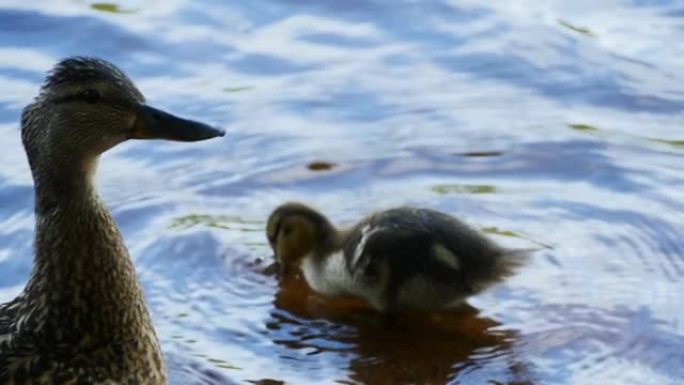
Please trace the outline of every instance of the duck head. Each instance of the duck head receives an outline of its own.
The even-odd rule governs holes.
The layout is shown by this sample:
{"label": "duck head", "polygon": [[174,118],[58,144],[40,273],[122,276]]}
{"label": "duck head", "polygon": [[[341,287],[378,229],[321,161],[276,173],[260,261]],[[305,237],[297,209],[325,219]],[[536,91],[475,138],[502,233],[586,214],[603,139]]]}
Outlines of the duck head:
{"label": "duck head", "polygon": [[34,102],[25,108],[22,117],[22,140],[33,170],[40,168],[76,167],[91,164],[99,155],[118,144],[129,139],[162,139],[182,141],[197,141],[225,135],[223,131],[198,122],[180,118],[147,105],[143,95],[123,72],[110,63],[100,59],[79,57],[64,59],[51,70]]}
{"label": "duck head", "polygon": [[269,217],[266,229],[268,241],[274,253],[276,265],[282,276],[289,274],[294,268],[298,267],[304,257],[313,254],[320,254],[332,245],[336,237],[336,231],[327,218],[317,211],[305,205],[298,203],[286,203],[275,209]]}

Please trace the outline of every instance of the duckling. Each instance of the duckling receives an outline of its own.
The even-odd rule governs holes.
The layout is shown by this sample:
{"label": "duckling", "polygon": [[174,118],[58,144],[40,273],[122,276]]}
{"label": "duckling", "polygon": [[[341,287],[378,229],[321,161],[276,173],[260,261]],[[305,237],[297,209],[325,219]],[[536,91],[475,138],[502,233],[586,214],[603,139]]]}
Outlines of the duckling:
{"label": "duckling", "polygon": [[129,139],[162,139],[182,141],[198,141],[225,135],[223,131],[198,122],[183,119],[146,105],[143,95],[123,72],[110,63],[96,58],[73,57],[60,62],[49,72],[37,98],[22,111],[21,134],[35,185],[35,251],[34,265],[29,281],[21,294],[11,302],[0,305],[0,384],[19,385],[134,385],[163,385],[167,383],[165,367],[157,337],[130,257],[114,220],[97,194],[94,179],[98,158],[103,152]]}
{"label": "duckling", "polygon": [[339,230],[321,213],[301,203],[286,203],[273,211],[267,222],[267,237],[282,275],[290,274],[294,268],[300,269],[306,281],[313,290],[327,296],[355,296],[365,299],[375,309],[388,314],[403,310],[441,310],[461,305],[466,297],[476,294],[511,275],[528,260],[530,250],[507,250],[496,244],[454,217],[429,209],[405,207],[395,208],[373,214],[347,229]]}

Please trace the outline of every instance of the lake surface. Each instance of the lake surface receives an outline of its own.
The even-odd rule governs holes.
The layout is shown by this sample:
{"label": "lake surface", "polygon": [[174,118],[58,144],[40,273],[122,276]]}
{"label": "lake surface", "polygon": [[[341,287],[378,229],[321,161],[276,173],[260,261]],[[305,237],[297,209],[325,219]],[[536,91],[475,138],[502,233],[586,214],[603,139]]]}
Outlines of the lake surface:
{"label": "lake surface", "polygon": [[[84,0],[2,0],[0,10],[0,301],[10,300],[22,289],[32,269],[33,188],[17,127],[21,110],[36,94],[45,72],[60,58],[77,54],[104,57],[128,72],[153,105],[227,128],[227,138],[194,144],[127,142],[103,156],[97,179],[100,191],[116,218],[135,261],[167,359],[172,384],[684,384],[684,16],[684,4],[679,1],[508,1],[504,2],[352,0],[318,1],[250,1],[168,0],[95,3]],[[407,315],[398,330],[383,330],[374,314],[355,301],[330,301],[312,294],[300,280],[279,283],[261,271],[271,261],[263,230],[269,211],[285,200],[302,200],[325,211],[337,224],[351,223],[373,210],[404,204],[420,205],[455,214],[506,246],[541,248],[533,262],[516,277],[469,301],[470,306],[447,314]]]}

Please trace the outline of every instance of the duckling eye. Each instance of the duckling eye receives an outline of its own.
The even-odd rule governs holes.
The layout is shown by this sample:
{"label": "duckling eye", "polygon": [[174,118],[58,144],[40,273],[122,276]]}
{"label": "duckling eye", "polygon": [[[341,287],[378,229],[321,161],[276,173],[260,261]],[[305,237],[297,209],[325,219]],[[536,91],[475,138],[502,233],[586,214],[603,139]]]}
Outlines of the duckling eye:
{"label": "duckling eye", "polygon": [[84,91],[83,96],[86,102],[90,104],[94,104],[100,101],[101,100],[101,96],[99,92],[93,89],[88,89]]}
{"label": "duckling eye", "polygon": [[287,236],[286,237],[290,234],[291,231],[291,227],[289,226],[284,226],[282,232],[283,236]]}

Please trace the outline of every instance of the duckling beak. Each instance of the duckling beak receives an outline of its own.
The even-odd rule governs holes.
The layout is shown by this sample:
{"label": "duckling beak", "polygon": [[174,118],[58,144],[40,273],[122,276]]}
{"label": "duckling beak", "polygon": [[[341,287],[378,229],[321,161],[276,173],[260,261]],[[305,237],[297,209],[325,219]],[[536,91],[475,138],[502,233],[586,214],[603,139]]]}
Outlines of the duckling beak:
{"label": "duckling beak", "polygon": [[199,122],[180,118],[161,110],[145,105],[140,105],[131,138],[136,139],[160,139],[189,142],[196,141],[200,141],[226,135],[224,131]]}
{"label": "duckling beak", "polygon": [[266,275],[271,276],[275,275],[277,279],[278,277],[279,279],[280,271],[280,264],[277,262],[273,262],[262,270],[262,273]]}
{"label": "duckling beak", "polygon": [[278,280],[282,280],[286,276],[290,274],[290,270],[289,265],[276,261],[264,269],[264,273],[267,275],[274,275]]}

